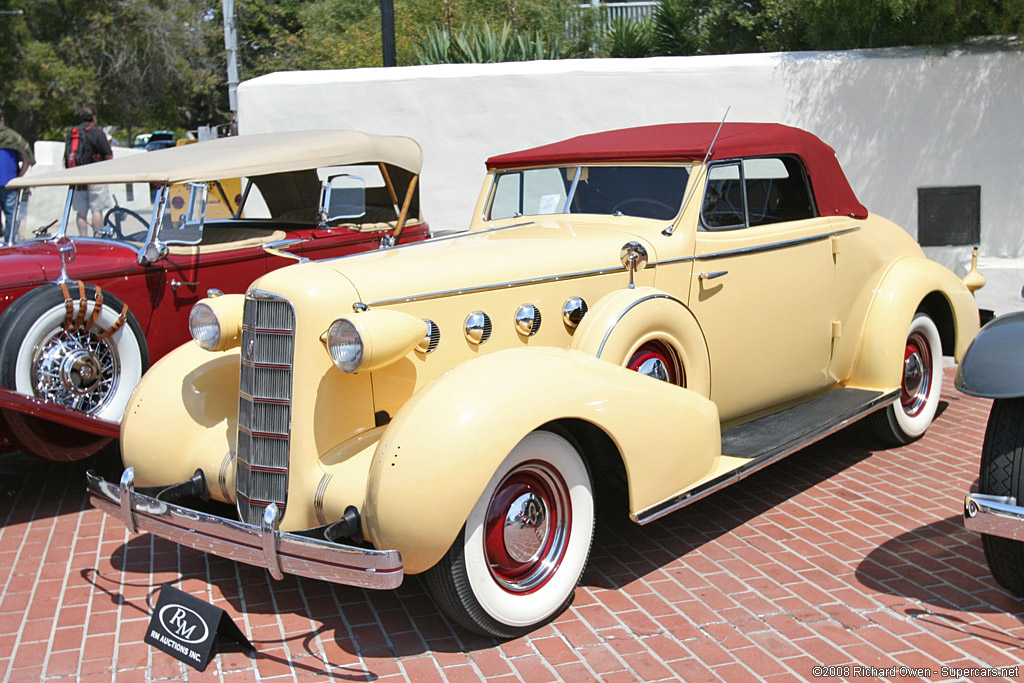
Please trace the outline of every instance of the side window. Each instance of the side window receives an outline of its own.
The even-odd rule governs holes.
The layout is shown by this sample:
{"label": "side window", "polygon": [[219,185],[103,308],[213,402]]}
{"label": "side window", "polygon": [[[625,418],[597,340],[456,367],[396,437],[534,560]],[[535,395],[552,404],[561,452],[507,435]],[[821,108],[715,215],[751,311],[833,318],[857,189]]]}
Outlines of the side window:
{"label": "side window", "polygon": [[794,157],[766,157],[743,160],[743,169],[748,207],[748,225],[752,226],[811,218],[816,215],[802,163]]}
{"label": "side window", "polygon": [[702,210],[702,222],[708,229],[731,229],[812,218],[817,215],[802,163],[796,157],[758,157],[716,165],[709,170]]}
{"label": "side window", "polygon": [[705,226],[714,229],[745,227],[745,206],[743,186],[739,161],[713,166],[709,171],[702,208],[702,220]]}

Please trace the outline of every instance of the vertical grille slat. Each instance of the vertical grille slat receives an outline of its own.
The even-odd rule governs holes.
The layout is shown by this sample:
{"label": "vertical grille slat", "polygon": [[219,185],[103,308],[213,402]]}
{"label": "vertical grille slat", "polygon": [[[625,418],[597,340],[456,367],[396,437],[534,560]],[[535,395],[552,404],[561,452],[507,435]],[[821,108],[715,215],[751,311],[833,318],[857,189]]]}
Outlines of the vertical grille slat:
{"label": "vertical grille slat", "polygon": [[286,505],[288,480],[295,315],[291,304],[283,298],[262,291],[248,294],[244,306],[241,345],[242,364],[240,375],[236,478],[237,508],[240,519],[245,523],[259,525],[266,505],[272,502],[282,509]]}

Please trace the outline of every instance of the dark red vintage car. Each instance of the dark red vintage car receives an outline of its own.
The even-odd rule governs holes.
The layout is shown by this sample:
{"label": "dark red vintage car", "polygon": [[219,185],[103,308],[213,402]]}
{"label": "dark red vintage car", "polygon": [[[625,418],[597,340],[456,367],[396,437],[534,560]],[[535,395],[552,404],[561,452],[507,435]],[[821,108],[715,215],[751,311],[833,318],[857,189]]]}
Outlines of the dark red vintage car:
{"label": "dark red vintage car", "polygon": [[189,339],[189,316],[192,305],[212,292],[243,292],[258,276],[299,259],[324,259],[428,238],[428,228],[419,215],[418,176],[423,158],[419,145],[410,138],[372,135],[351,131],[301,131],[226,138],[15,179],[8,186],[22,189],[14,224],[6,227],[0,258],[0,451],[19,449],[50,460],[74,461],[99,451],[116,437],[126,402],[149,364]]}

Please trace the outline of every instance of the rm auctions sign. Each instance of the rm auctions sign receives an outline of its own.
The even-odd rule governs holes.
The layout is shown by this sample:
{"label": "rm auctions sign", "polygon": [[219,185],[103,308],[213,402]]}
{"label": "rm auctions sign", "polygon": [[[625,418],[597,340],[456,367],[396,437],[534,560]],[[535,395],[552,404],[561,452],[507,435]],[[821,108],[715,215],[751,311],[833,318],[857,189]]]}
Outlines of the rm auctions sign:
{"label": "rm auctions sign", "polygon": [[248,650],[254,649],[250,643],[222,609],[191,596],[171,586],[163,586],[161,591],[144,640],[148,643],[200,671],[205,671],[218,634],[240,644]]}

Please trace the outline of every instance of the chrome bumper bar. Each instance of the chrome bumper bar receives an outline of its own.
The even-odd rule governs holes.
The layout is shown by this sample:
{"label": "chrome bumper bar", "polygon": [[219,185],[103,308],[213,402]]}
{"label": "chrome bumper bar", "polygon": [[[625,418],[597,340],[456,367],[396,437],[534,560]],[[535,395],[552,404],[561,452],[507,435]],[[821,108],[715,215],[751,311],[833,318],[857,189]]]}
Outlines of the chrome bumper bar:
{"label": "chrome bumper bar", "polygon": [[966,495],[964,502],[964,525],[970,531],[1017,540],[1024,541],[1024,507],[1017,505],[1016,498],[975,493]]}
{"label": "chrome bumper bar", "polygon": [[276,580],[290,574],[371,589],[395,589],[402,583],[404,575],[401,556],[398,551],[365,549],[336,543],[327,540],[278,531],[280,511],[274,503],[267,507],[260,528],[177,505],[134,491],[134,468],[127,468],[117,486],[90,472],[86,475],[91,504],[122,521],[131,533],[148,532],[186,546],[232,560],[266,568]]}

